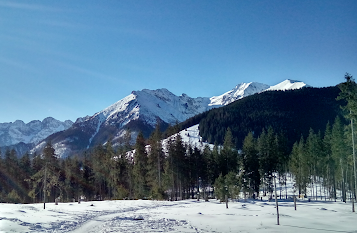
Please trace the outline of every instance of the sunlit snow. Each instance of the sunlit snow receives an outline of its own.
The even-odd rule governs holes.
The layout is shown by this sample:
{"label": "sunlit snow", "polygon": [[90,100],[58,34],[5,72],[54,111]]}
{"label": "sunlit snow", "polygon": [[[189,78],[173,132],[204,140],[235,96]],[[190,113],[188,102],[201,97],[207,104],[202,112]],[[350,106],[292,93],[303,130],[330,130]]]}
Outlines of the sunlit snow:
{"label": "sunlit snow", "polygon": [[[133,200],[98,201],[62,203],[56,205],[52,202],[46,204],[46,209],[43,209],[43,203],[33,204],[0,204],[0,232],[73,232],[77,233],[100,232],[236,232],[356,232],[356,220],[357,214],[351,211],[351,202],[329,201],[322,198],[309,202],[307,198],[300,198],[297,202],[297,210],[294,209],[293,199],[279,199],[279,219],[280,225],[277,225],[277,213],[274,200],[269,202],[266,195],[262,200],[242,199],[229,201],[228,208],[222,203],[215,199],[209,199],[209,203],[202,200],[193,199],[173,202],[167,201]],[[280,187],[278,183],[278,194],[283,191],[282,196],[285,197],[285,187]],[[288,186],[288,195],[292,194],[291,179]]]}

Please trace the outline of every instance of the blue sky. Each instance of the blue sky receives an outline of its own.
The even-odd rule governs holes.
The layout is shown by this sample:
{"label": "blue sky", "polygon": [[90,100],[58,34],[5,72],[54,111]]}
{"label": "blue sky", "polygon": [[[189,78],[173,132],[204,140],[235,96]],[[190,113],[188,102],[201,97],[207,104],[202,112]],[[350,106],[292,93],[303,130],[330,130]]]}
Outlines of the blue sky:
{"label": "blue sky", "polygon": [[20,119],[27,123],[32,120],[42,120],[48,116],[63,120],[92,115],[128,95],[134,90],[166,88],[178,96],[184,93],[192,97],[220,95],[242,82],[254,81],[274,85],[286,79],[299,80],[316,87],[332,86],[344,81],[344,73],[348,72],[357,78],[357,0],[274,1],[225,0],[213,1],[208,0],[118,1],[69,1],[8,1],[0,0],[0,122],[11,122]]}

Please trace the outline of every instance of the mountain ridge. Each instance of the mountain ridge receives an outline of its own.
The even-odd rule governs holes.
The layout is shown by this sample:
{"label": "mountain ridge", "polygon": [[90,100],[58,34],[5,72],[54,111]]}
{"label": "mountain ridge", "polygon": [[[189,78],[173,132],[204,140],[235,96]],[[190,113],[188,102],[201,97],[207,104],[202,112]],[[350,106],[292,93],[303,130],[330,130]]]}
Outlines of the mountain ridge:
{"label": "mountain ridge", "polygon": [[0,123],[0,147],[9,146],[17,144],[22,142],[26,144],[33,143],[37,143],[52,134],[59,131],[65,130],[72,126],[73,122],[69,120],[63,121],[59,121],[52,117],[48,117],[43,120],[44,121],[34,120],[26,124],[21,120],[17,120],[14,122]]}
{"label": "mountain ridge", "polygon": [[[168,125],[178,123],[186,120],[191,117],[214,108],[222,107],[247,96],[262,92],[271,87],[265,84],[254,82],[239,84],[229,91],[219,96],[210,97],[200,97],[192,98],[185,94],[177,96],[165,88],[154,90],[144,89],[140,91],[133,91],[127,96],[113,104],[94,114],[92,116],[80,117],[70,127],[63,131],[54,133],[43,139],[45,141],[52,141],[54,147],[60,156],[67,156],[74,152],[87,149],[97,144],[102,144],[111,139],[116,144],[121,144],[123,136],[130,131],[132,143],[139,131],[143,131],[144,135],[148,136],[158,122],[161,128],[165,129]],[[44,144],[42,140],[31,152],[40,151]],[[301,82],[300,88],[307,85]],[[285,80],[286,83],[293,83],[289,80]],[[288,84],[284,84],[285,89]]]}

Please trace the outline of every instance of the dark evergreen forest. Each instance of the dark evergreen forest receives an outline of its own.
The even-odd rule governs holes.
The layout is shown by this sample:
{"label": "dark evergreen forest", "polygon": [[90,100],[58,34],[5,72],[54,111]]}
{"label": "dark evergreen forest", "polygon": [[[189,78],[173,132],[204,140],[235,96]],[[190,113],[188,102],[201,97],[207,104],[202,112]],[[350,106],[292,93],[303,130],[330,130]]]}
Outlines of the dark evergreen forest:
{"label": "dark evergreen forest", "polygon": [[310,128],[317,132],[323,132],[327,123],[333,123],[337,115],[343,120],[343,113],[340,106],[345,104],[343,100],[335,101],[340,91],[338,87],[330,87],[326,88],[304,88],[296,90],[282,91],[270,91],[246,97],[221,108],[211,110],[203,115],[199,122],[200,126],[200,135],[210,143],[222,144],[224,139],[225,132],[229,126],[235,139],[235,144],[237,148],[241,148],[244,139],[247,134],[252,131],[255,136],[259,136],[264,128],[272,127],[274,131],[283,133],[288,140],[290,146],[302,136],[307,137]]}

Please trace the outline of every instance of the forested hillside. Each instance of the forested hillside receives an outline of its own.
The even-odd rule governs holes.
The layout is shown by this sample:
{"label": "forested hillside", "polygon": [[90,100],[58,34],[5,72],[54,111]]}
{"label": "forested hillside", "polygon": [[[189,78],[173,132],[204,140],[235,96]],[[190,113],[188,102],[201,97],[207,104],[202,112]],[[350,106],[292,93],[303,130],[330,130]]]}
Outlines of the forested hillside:
{"label": "forested hillside", "polygon": [[[231,129],[237,148],[241,148],[244,138],[249,132],[253,132],[256,137],[261,134],[263,128],[272,127],[275,132],[283,133],[288,140],[288,144],[291,145],[303,135],[305,138],[308,134],[311,127],[315,132],[319,131],[323,132],[328,122],[332,124],[338,115],[343,119],[343,114],[340,105],[346,105],[342,100],[338,101],[336,99],[340,91],[338,87],[329,87],[327,88],[304,88],[296,90],[282,91],[269,91],[249,96],[224,107],[212,110],[202,115],[199,122],[200,128],[200,134],[204,139],[210,143],[222,144],[227,128]],[[191,120],[196,123],[199,119]]]}

